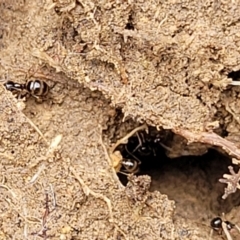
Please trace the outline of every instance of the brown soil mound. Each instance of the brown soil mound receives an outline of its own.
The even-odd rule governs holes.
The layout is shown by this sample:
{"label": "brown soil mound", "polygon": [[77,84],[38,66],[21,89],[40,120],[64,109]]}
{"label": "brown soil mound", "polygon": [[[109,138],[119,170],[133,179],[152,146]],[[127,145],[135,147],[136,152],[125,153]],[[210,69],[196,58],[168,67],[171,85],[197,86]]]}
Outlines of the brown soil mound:
{"label": "brown soil mound", "polygon": [[[239,224],[239,193],[231,194],[237,190],[240,177],[237,165],[230,169],[231,174],[225,175],[222,181],[228,184],[224,194],[224,185],[218,181],[232,164],[230,154],[236,165],[240,159],[239,138],[240,121],[238,113],[240,69],[239,60],[239,3],[235,1],[126,1],[43,1],[37,2],[26,0],[0,2],[1,21],[0,34],[0,74],[3,83],[9,80],[22,84],[29,80],[40,79],[50,85],[50,91],[43,103],[30,94],[24,102],[0,85],[1,112],[0,119],[0,160],[1,177],[0,191],[2,197],[0,201],[0,239],[129,239],[207,239],[210,235],[210,220],[218,215],[235,224]],[[119,156],[131,157],[140,162],[140,172],[135,176],[116,175],[113,160],[119,160]],[[221,229],[211,234],[212,239],[230,239],[226,232]],[[234,239],[238,239],[240,235],[236,226],[227,230]],[[144,126],[142,130],[129,134],[140,126]],[[120,140],[121,144],[113,147]],[[120,151],[117,157],[115,150]]]}

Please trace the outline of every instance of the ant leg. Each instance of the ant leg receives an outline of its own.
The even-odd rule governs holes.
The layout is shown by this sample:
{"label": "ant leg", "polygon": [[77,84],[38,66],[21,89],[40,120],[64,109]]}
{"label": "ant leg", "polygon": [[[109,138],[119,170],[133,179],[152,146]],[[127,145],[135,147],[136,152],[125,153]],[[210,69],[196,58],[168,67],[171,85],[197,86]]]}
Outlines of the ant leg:
{"label": "ant leg", "polygon": [[209,240],[213,239],[212,238],[213,233],[213,229],[211,229],[210,232],[209,236]]}
{"label": "ant leg", "polygon": [[227,238],[227,240],[233,240],[230,234],[230,233],[227,228],[227,225],[223,220],[222,224],[222,228]]}
{"label": "ant leg", "polygon": [[43,102],[44,99],[41,97],[30,94],[32,95],[29,95],[35,99],[35,103],[39,104]]}
{"label": "ant leg", "polygon": [[54,88],[58,82],[54,82],[52,86],[48,88],[50,89],[50,90]]}
{"label": "ant leg", "polygon": [[141,137],[140,137],[138,132],[136,132],[136,133],[138,140],[139,143],[132,152],[135,153],[133,152],[137,151],[138,148],[142,146],[142,141]]}
{"label": "ant leg", "polygon": [[129,155],[133,157],[135,160],[139,162],[140,165],[141,162],[134,154],[129,151],[126,145],[125,144],[125,149]]}
{"label": "ant leg", "polygon": [[121,175],[129,176],[129,174],[122,171],[118,171],[118,173],[123,174]]}
{"label": "ant leg", "polygon": [[19,92],[17,96],[18,101],[19,100],[23,99],[24,100],[25,99],[26,100],[27,95],[28,97],[28,93],[23,91],[21,92]]}

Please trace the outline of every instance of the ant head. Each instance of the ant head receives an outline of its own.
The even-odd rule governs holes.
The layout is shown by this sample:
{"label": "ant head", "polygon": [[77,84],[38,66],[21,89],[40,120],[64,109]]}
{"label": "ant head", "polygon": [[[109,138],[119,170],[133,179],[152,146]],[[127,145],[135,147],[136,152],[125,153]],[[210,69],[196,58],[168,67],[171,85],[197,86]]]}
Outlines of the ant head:
{"label": "ant head", "polygon": [[228,221],[225,221],[227,228],[229,231],[233,228],[234,228],[235,224],[232,223]]}
{"label": "ant head", "polygon": [[23,85],[18,83],[12,82],[14,81],[7,81],[7,82],[3,84],[7,90],[12,91],[21,91],[23,89]]}

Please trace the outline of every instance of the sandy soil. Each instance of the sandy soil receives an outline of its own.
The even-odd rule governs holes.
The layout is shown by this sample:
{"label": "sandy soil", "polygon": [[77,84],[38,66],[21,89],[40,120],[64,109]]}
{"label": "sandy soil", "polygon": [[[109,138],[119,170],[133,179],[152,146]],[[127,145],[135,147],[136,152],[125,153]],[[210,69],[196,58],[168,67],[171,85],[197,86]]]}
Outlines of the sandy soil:
{"label": "sandy soil", "polygon": [[[32,95],[24,100],[18,99],[0,84],[0,160],[0,194],[0,239],[117,239],[150,239],[227,239],[227,235],[214,232],[211,236],[210,220],[217,216],[239,225],[239,193],[232,194],[224,201],[222,197],[225,185],[218,182],[232,164],[230,155],[240,161],[238,104],[239,89],[238,85],[239,75],[239,3],[232,1],[209,1],[201,3],[197,1],[167,1],[163,3],[155,1],[84,1],[54,1],[46,0],[35,2],[26,0],[0,2],[0,72],[2,84],[9,80],[20,83],[39,78],[50,86],[50,92],[41,104]],[[130,176],[126,185],[126,176],[120,175],[121,184],[115,171],[109,152],[113,144],[144,122],[151,126],[147,135],[151,151],[147,157],[142,151],[132,154],[141,160],[140,172],[135,176]],[[126,148],[136,147],[138,142],[136,132],[126,143],[119,146],[122,155],[126,154]],[[240,233],[235,229],[231,229],[232,239],[239,239]],[[155,139],[160,139],[160,143],[155,144]]]}

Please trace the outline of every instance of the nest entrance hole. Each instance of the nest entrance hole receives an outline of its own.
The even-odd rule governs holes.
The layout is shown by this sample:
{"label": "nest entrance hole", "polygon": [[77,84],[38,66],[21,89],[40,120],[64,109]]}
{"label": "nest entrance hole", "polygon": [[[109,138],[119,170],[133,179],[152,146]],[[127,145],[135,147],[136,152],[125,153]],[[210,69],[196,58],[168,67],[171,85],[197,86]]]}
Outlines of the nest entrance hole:
{"label": "nest entrance hole", "polygon": [[[123,144],[118,147],[124,159],[132,158],[137,159],[141,162],[139,171],[136,175],[142,175],[147,174],[152,178],[151,191],[157,190],[167,195],[169,199],[174,200],[176,204],[176,216],[180,216],[195,221],[210,221],[213,217],[220,216],[229,212],[236,206],[240,206],[240,195],[239,191],[233,194],[229,195],[227,199],[223,200],[222,197],[225,185],[217,181],[222,178],[223,174],[228,172],[228,168],[232,163],[230,158],[214,149],[210,146],[206,146],[207,152],[200,156],[192,155],[173,158],[168,157],[166,154],[170,149],[166,149],[167,143],[173,139],[175,134],[168,130],[157,131],[156,128],[149,127],[149,133],[143,132],[139,132],[128,139],[128,143],[125,145]],[[125,185],[127,182],[127,177],[119,172],[118,174],[120,181]],[[176,141],[172,147],[181,151],[182,143]],[[135,124],[129,123],[122,123],[133,126]],[[126,125],[123,129],[130,129]],[[184,154],[186,154],[186,150],[182,149]]]}
{"label": "nest entrance hole", "polygon": [[239,81],[240,79],[240,70],[236,70],[238,71],[232,71],[228,73],[228,78],[232,78],[233,81]]}

